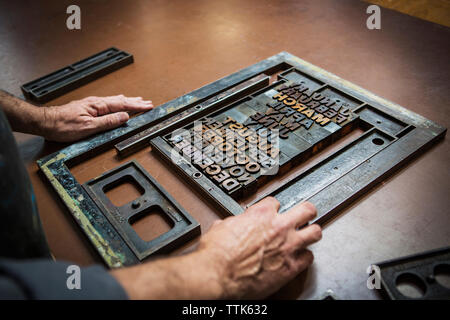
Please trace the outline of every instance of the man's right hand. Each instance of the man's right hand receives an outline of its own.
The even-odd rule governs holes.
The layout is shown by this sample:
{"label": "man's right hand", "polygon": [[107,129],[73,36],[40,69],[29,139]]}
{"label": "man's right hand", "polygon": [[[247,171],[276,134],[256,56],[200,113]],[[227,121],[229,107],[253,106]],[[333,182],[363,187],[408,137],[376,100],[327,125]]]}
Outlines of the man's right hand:
{"label": "man's right hand", "polygon": [[276,291],[310,265],[313,261],[313,253],[307,249],[308,246],[320,240],[322,236],[320,225],[314,224],[298,229],[316,216],[316,210],[313,204],[307,202],[299,204],[282,214],[278,214],[280,203],[274,198],[268,197],[247,209],[243,214],[216,222],[202,238],[198,250],[209,257],[212,264],[212,269],[218,271],[218,280],[223,291],[222,298],[243,298],[247,299],[264,298]]}
{"label": "man's right hand", "polygon": [[131,299],[249,299],[264,298],[275,292],[309,266],[313,260],[313,254],[306,248],[321,239],[321,228],[314,224],[298,229],[316,216],[316,208],[311,203],[302,203],[282,214],[278,214],[280,204],[276,199],[269,197],[252,206],[239,216],[229,217],[221,221],[216,222],[206,234],[202,236],[197,250],[188,254],[158,259],[144,264],[112,271],[111,273],[122,285]]}

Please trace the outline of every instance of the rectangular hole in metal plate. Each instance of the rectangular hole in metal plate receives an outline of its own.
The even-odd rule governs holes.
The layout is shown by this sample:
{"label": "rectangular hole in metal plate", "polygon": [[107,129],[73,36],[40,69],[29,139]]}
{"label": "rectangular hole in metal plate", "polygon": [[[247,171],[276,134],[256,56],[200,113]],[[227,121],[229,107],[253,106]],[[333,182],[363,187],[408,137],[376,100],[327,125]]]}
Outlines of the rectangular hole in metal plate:
{"label": "rectangular hole in metal plate", "polygon": [[131,175],[127,175],[116,181],[110,184],[106,185],[103,189],[104,192],[114,206],[120,207],[138,198],[143,195],[145,191],[137,182]]}
{"label": "rectangular hole in metal plate", "polygon": [[330,86],[326,86],[326,87],[318,91],[318,92],[322,94],[323,96],[328,97],[334,101],[335,101],[336,105],[340,106],[342,111],[343,110],[347,108],[351,110],[354,110],[363,103],[363,102],[341,91]]}
{"label": "rectangular hole in metal plate", "polygon": [[360,117],[363,121],[367,122],[376,127],[384,131],[389,134],[396,135],[400,132],[407,127],[407,124],[369,105],[367,105],[355,111]]}
{"label": "rectangular hole in metal plate", "polygon": [[148,242],[164,234],[170,230],[174,227],[174,223],[171,219],[170,220],[159,205],[154,205],[139,214],[132,216],[129,220],[130,224],[134,230],[142,240]]}
{"label": "rectangular hole in metal plate", "polygon": [[399,138],[400,138],[404,136],[415,129],[415,126],[411,125],[408,126],[396,134],[396,137]]}
{"label": "rectangular hole in metal plate", "polygon": [[273,76],[292,68],[292,65],[289,64],[285,62],[282,62],[270,68],[265,70],[264,73],[265,74],[272,77]]}

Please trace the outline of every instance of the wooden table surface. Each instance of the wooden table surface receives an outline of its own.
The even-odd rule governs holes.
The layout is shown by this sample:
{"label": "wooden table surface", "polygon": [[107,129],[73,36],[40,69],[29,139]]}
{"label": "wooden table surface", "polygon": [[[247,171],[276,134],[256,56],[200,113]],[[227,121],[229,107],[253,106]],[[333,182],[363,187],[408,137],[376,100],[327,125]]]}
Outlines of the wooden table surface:
{"label": "wooden table surface", "polygon": [[[450,62],[450,29],[385,9],[381,11],[381,30],[367,30],[366,25],[368,3],[348,0],[271,1],[267,0],[227,1],[78,1],[82,15],[81,31],[71,31],[66,28],[66,8],[72,1],[0,1],[0,87],[20,97],[20,85],[111,46],[115,46],[134,54],[135,63],[69,93],[46,105],[57,105],[92,95],[102,96],[120,94],[146,97],[159,105],[282,51],[287,51],[448,128],[450,124]],[[373,189],[325,226],[322,241],[312,247],[315,257],[314,265],[275,295],[282,298],[315,298],[331,288],[339,299],[374,299],[380,296],[366,287],[366,269],[372,263],[444,246],[450,244],[449,177],[450,149],[449,140],[445,139]],[[55,257],[84,265],[101,262],[99,257],[47,182],[39,175],[35,160],[65,145],[46,142],[41,138],[22,134],[15,134],[30,174],[44,228]],[[192,214],[202,223],[202,233],[206,232],[212,222],[220,217],[214,213],[206,214],[211,208],[199,200],[200,213]],[[76,175],[88,177],[115,164],[106,160],[78,170]],[[187,187],[168,176],[166,183],[179,184],[179,193]],[[106,152],[100,159],[109,159]]]}

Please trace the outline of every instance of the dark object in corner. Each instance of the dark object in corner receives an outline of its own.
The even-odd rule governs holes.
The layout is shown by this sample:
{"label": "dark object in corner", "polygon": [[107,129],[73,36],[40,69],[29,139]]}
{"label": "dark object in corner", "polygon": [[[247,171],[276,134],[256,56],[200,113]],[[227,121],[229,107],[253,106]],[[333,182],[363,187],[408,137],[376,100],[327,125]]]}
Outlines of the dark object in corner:
{"label": "dark object in corner", "polygon": [[425,300],[442,299],[450,299],[450,247],[442,248],[383,262],[376,264],[380,269],[382,292],[387,298],[404,300],[413,299]]}
{"label": "dark object in corner", "polygon": [[26,99],[41,103],[47,102],[53,99],[79,87],[107,74],[134,62],[133,55],[114,47],[112,47],[103,51],[44,76],[20,86]]}

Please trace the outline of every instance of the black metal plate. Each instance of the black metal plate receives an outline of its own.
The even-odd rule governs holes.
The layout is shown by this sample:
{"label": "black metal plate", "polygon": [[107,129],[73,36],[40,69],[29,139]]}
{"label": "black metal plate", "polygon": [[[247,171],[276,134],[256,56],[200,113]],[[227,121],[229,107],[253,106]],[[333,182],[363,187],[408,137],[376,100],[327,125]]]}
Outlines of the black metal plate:
{"label": "black metal plate", "polygon": [[[115,228],[122,238],[132,250],[140,261],[153,254],[166,252],[187,241],[200,234],[200,226],[162,187],[157,181],[153,178],[135,161],[130,161],[87,182],[83,186],[92,199]],[[143,241],[131,226],[131,220],[136,217],[141,216],[155,208],[158,208],[173,224],[172,228],[167,232],[150,241]],[[114,205],[105,193],[106,189],[119,184],[130,179],[139,186],[144,192],[140,197],[133,201],[118,207]]]}
{"label": "black metal plate", "polygon": [[[389,298],[405,300],[408,299],[450,299],[450,287],[446,287],[435,278],[440,269],[445,269],[447,277],[450,276],[450,247],[443,248],[403,257],[374,264],[380,268],[381,282],[382,288]],[[419,287],[424,292],[423,296],[417,298],[405,296],[397,289],[397,283],[403,279]]]}
{"label": "black metal plate", "polygon": [[112,47],[82,60],[67,66],[49,74],[27,83],[20,87],[26,99],[32,100],[36,102],[43,103],[51,100],[107,74],[112,72],[129,64],[133,63],[133,56],[125,51]]}

